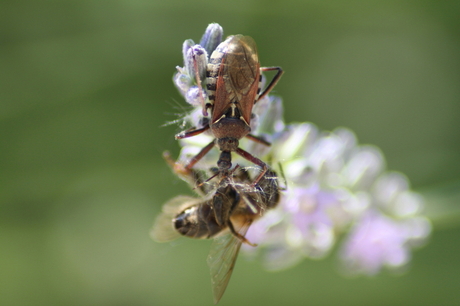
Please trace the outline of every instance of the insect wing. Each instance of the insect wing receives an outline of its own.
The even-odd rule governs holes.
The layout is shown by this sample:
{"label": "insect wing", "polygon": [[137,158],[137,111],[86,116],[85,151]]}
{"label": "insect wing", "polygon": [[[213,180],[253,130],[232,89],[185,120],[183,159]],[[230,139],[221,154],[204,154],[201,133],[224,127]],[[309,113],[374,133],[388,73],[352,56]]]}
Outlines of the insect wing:
{"label": "insect wing", "polygon": [[[221,236],[215,238],[211,246],[210,252],[208,256],[207,263],[210,269],[213,294],[214,298],[214,303],[217,304],[223,295],[225,291],[233,271],[236,261],[242,242],[242,241],[229,232],[228,234]],[[237,230],[244,237],[252,221],[248,220]]]}
{"label": "insect wing", "polygon": [[176,217],[176,215],[185,209],[199,204],[200,200],[196,198],[185,196],[178,196],[168,201],[163,205],[162,212],[156,219],[150,233],[152,239],[158,242],[166,242],[171,241],[181,236],[179,232],[174,228],[172,220]]}
{"label": "insect wing", "polygon": [[258,93],[260,74],[260,66],[258,58],[257,49],[255,41],[250,36],[234,35],[228,42],[226,53],[223,56],[218,75],[216,88],[215,101],[212,116],[212,123],[221,118],[229,108],[231,102],[238,102],[237,107],[244,120],[249,124],[254,103]]}

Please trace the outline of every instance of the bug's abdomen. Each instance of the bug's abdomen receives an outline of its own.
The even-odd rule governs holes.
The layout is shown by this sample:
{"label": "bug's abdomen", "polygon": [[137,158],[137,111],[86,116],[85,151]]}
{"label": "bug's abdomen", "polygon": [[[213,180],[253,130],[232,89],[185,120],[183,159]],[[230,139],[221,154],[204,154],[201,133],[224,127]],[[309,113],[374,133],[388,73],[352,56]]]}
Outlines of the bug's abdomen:
{"label": "bug's abdomen", "polygon": [[206,90],[210,106],[214,105],[215,100],[216,88],[218,77],[219,70],[224,56],[227,51],[227,47],[228,45],[227,40],[220,44],[213,52],[210,57],[207,68],[206,77]]}

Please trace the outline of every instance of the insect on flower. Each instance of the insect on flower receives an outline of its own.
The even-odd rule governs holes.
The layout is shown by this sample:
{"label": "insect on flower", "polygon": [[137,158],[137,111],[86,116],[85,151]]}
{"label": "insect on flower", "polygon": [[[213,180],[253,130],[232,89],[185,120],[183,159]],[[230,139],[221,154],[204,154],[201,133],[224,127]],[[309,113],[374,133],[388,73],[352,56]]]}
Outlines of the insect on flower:
{"label": "insect on flower", "polygon": [[[259,166],[262,170],[252,183],[253,187],[261,180],[268,168],[264,162],[239,147],[239,140],[245,137],[254,141],[268,146],[270,143],[250,133],[250,124],[253,106],[271,91],[280,78],[283,72],[280,67],[260,67],[255,40],[248,36],[236,35],[230,36],[213,51],[208,64],[206,74],[206,89],[208,101],[202,100],[202,114],[207,117],[210,112],[210,118],[205,118],[207,122],[202,128],[186,130],[176,135],[176,139],[182,139],[194,136],[210,130],[215,139],[207,145],[184,166],[177,164],[175,168],[176,173],[188,173],[197,162],[215,146],[221,151],[217,165],[220,173],[227,175],[229,170],[232,166],[231,159],[231,152],[235,152],[249,161]],[[278,71],[269,84],[260,94],[262,79],[261,71],[274,71]],[[195,75],[200,91],[202,91],[198,69],[196,66]],[[196,59],[193,64],[197,66]]]}
{"label": "insect on flower", "polygon": [[[208,193],[201,198],[196,198],[185,196],[177,196],[163,205],[163,212],[157,217],[151,232],[152,238],[160,243],[170,241],[183,235],[192,238],[203,239],[214,238],[207,261],[210,271],[215,304],[220,300],[227,286],[234,268],[238,253],[243,242],[255,246],[245,239],[245,235],[253,221],[262,216],[266,210],[276,207],[280,199],[280,192],[276,173],[271,170],[267,170],[256,188],[250,186],[251,180],[247,171],[242,168],[236,174],[234,170],[228,178],[225,186],[220,179],[217,186],[210,183],[200,185],[199,193],[203,194]],[[217,200],[227,212],[227,219],[223,224],[218,221],[213,211]],[[188,180],[192,181],[198,177],[197,173],[193,169]]]}

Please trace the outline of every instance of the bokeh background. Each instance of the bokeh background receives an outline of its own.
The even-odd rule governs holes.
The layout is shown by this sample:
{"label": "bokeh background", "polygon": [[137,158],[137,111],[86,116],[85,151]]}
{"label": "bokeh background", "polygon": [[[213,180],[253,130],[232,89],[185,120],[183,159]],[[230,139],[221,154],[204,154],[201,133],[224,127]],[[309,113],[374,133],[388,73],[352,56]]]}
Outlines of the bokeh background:
{"label": "bokeh background", "polygon": [[[386,155],[388,168],[406,173],[415,190],[430,193],[430,210],[446,203],[459,207],[455,200],[460,170],[460,2],[427,0],[411,1],[259,1],[247,0],[217,1],[139,0],[97,1],[21,1],[1,1],[0,8],[0,305],[212,305],[209,273],[205,261],[211,242],[182,239],[172,244],[158,244],[150,240],[148,233],[154,218],[165,201],[179,194],[193,194],[184,183],[175,178],[160,156],[165,149],[178,155],[178,145],[172,136],[180,130],[176,125],[161,127],[164,123],[178,118],[188,108],[170,81],[177,65],[182,65],[181,44],[187,38],[199,40],[208,23],[219,22],[226,34],[249,34],[257,41],[262,65],[281,65],[286,72],[275,91],[284,98],[286,121],[311,121],[327,131],[342,125],[355,131],[360,142],[378,145]],[[293,269],[276,273],[265,272],[259,262],[239,259],[234,275],[220,305],[434,305],[460,305],[459,218],[452,217],[435,219],[433,236],[426,247],[415,252],[409,272],[399,276],[383,273],[376,277],[345,278],[339,274],[335,256],[319,261],[307,260]]]}

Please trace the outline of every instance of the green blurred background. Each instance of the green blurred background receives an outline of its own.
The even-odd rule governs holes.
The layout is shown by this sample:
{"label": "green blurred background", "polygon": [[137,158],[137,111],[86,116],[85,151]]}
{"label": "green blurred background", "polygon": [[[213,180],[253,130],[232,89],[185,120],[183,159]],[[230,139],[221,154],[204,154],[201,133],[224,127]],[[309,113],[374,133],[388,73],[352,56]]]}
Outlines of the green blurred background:
{"label": "green blurred background", "polygon": [[[227,35],[239,33],[252,36],[257,41],[262,65],[281,65],[286,72],[275,91],[284,98],[286,121],[310,121],[327,130],[342,126],[354,129],[361,143],[377,144],[386,155],[388,168],[406,173],[416,190],[425,190],[460,179],[460,2],[427,0],[409,1],[176,1],[143,0],[107,1],[20,1],[1,1],[0,13],[0,305],[212,305],[209,273],[205,261],[211,242],[182,239],[172,244],[158,244],[150,240],[148,233],[154,218],[166,200],[179,194],[192,194],[186,185],[173,176],[160,155],[166,149],[178,155],[178,145],[172,136],[180,129],[176,126],[161,127],[164,123],[176,118],[188,108],[170,81],[177,65],[182,65],[181,44],[186,39],[199,40],[209,22],[219,22]],[[447,225],[435,223],[435,231],[428,246],[415,253],[409,273],[396,277],[388,273],[372,278],[347,279],[339,274],[335,257],[320,261],[307,260],[293,269],[276,273],[265,272],[260,263],[240,260],[221,305],[460,305],[459,227],[454,223]]]}

